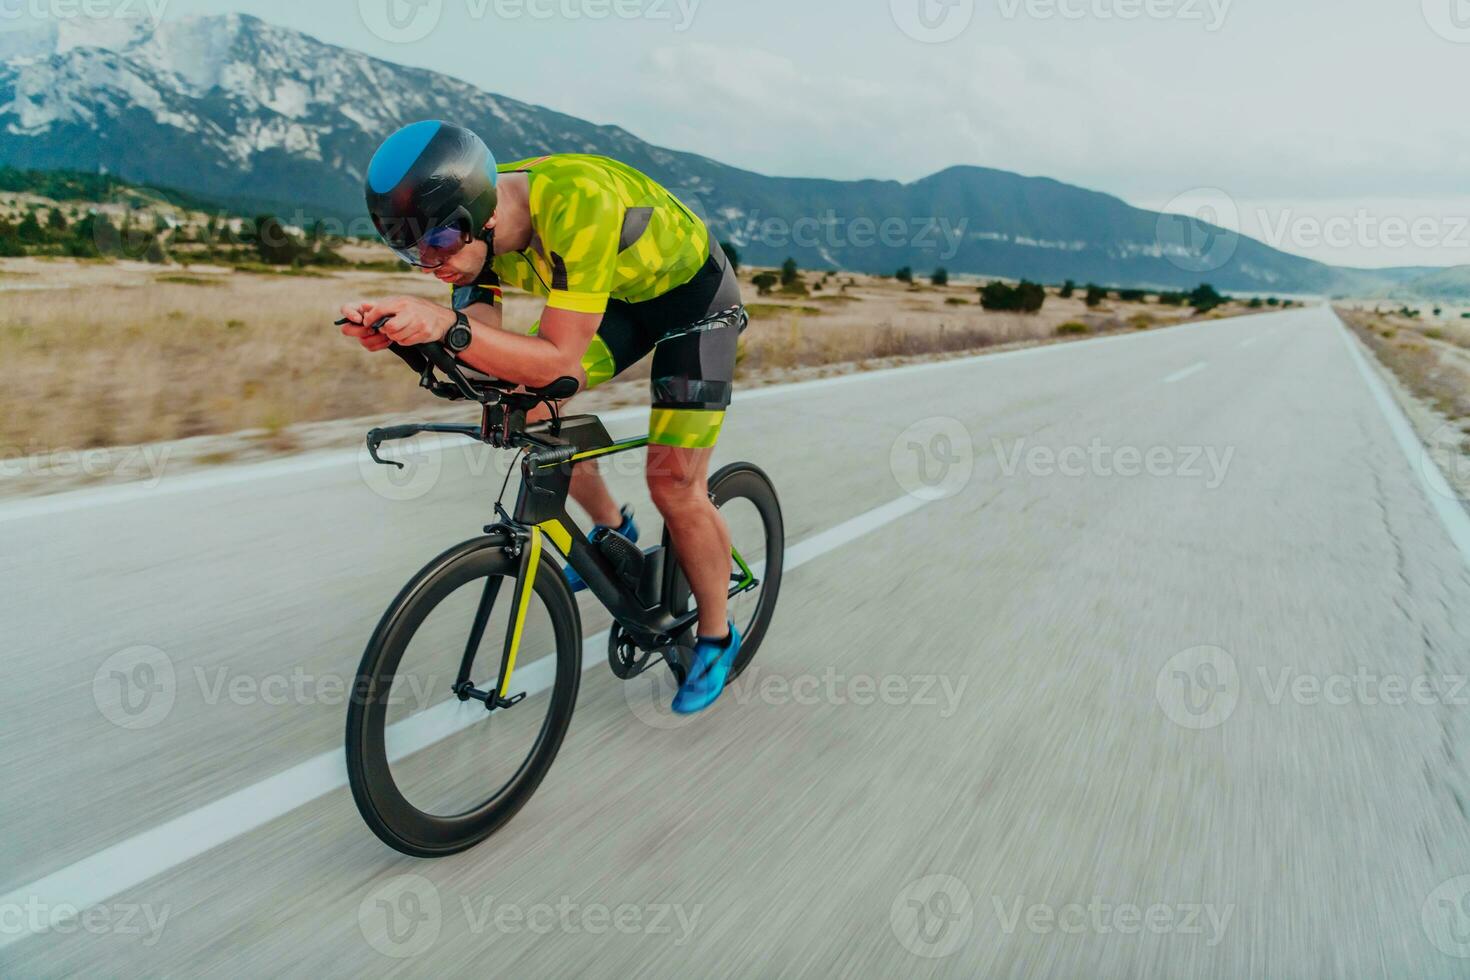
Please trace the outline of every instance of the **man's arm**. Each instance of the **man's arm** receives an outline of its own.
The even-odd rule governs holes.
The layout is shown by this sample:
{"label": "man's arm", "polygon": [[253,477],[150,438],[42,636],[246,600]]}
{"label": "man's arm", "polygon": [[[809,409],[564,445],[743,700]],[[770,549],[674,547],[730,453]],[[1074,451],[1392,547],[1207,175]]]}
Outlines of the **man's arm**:
{"label": "man's arm", "polygon": [[459,357],[470,367],[502,379],[534,387],[545,387],[563,377],[572,377],[585,384],[581,362],[603,319],[603,313],[581,313],[548,307],[544,312],[536,336],[524,336],[495,329],[472,316],[472,343]]}
{"label": "man's arm", "polygon": [[[581,313],[550,307],[545,310],[536,336],[524,336],[501,330],[502,307],[477,302],[464,310],[472,328],[472,343],[459,358],[474,369],[517,384],[539,387],[549,385],[562,377],[572,377],[585,384],[580,363],[604,317],[602,313]],[[392,316],[380,334],[370,334],[365,327],[348,325],[342,332],[358,337],[369,350],[381,350],[391,341],[407,347],[442,340],[456,320],[452,310],[417,297],[396,297],[376,303],[364,303],[343,311],[355,323],[370,324],[386,316]]]}

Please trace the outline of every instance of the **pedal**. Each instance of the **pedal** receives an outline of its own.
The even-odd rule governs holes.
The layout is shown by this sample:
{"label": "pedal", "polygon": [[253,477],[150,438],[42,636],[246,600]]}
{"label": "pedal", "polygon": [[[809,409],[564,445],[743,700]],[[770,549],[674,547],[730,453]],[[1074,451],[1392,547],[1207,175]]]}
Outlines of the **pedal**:
{"label": "pedal", "polygon": [[610,668],[614,675],[624,680],[630,680],[644,673],[652,663],[653,652],[640,650],[622,631],[620,627],[615,624],[610,631],[608,655]]}

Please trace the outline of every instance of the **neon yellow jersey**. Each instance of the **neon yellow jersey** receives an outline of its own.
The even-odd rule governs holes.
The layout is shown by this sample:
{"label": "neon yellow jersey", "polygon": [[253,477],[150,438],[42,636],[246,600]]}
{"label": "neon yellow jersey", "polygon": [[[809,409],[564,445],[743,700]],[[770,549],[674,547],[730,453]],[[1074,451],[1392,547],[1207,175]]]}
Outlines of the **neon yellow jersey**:
{"label": "neon yellow jersey", "polygon": [[499,173],[529,173],[532,242],[526,251],[495,256],[491,267],[501,282],[547,298],[549,308],[603,314],[610,298],[633,304],[656,298],[690,281],[710,257],[710,238],[704,222],[661,185],[633,168],[606,157],[578,154],[559,154],[499,165]]}

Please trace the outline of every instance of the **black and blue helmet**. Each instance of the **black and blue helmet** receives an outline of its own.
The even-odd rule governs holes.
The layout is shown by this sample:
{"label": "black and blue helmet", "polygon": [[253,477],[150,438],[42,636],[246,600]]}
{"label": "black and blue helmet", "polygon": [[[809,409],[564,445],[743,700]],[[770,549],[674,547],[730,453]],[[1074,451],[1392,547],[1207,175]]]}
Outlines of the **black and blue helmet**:
{"label": "black and blue helmet", "polygon": [[368,167],[365,191],[367,208],[381,237],[402,259],[417,266],[434,267],[433,256],[452,252],[477,236],[496,209],[497,162],[483,141],[470,130],[432,119],[408,125],[389,136],[376,151]]}

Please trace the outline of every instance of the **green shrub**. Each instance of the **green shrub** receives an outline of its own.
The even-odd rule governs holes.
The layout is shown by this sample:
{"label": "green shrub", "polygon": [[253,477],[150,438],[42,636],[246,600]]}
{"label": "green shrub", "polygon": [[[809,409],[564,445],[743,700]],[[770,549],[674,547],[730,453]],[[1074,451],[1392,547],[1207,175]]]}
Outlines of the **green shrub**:
{"label": "green shrub", "polygon": [[1091,329],[1087,324],[1077,321],[1070,321],[1059,325],[1056,329],[1057,336],[1081,335],[1090,333]]}
{"label": "green shrub", "polygon": [[931,281],[934,286],[941,287],[949,285],[949,272],[945,267],[940,267],[935,269],[931,275]]}

